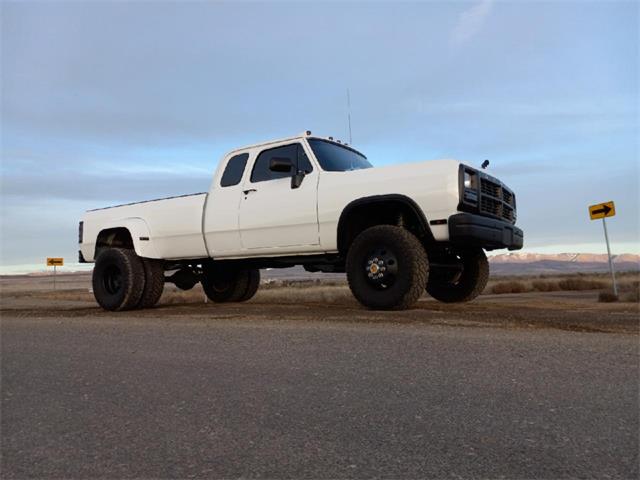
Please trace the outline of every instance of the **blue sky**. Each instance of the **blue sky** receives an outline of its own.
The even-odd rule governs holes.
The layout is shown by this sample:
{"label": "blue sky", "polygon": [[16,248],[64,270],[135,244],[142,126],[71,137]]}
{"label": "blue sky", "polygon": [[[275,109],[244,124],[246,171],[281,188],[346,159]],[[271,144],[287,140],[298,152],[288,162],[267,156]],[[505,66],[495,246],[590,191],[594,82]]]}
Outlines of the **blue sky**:
{"label": "blue sky", "polygon": [[528,252],[605,252],[601,223],[588,221],[587,205],[601,201],[616,200],[618,215],[608,223],[614,252],[639,252],[639,174],[638,159],[639,101],[638,81],[639,9],[637,2],[477,2],[362,3],[76,2],[2,2],[1,68],[2,183],[1,212],[2,264],[35,263],[50,255],[76,259],[77,221],[85,209],[118,203],[206,190],[219,157],[230,148],[308,130],[347,139],[346,88],[351,90],[353,142],[375,165],[454,157],[478,166],[486,157],[491,161],[490,172],[507,182],[518,193],[519,223],[525,231]]}

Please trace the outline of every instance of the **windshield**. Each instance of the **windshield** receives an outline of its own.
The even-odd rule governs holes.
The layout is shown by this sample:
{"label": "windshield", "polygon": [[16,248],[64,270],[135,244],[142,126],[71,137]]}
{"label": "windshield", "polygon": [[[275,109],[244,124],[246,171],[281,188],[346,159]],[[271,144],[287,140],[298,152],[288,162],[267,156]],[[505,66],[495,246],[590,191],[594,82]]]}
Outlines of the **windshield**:
{"label": "windshield", "polygon": [[323,170],[328,171],[346,171],[371,168],[373,167],[368,161],[365,156],[354,150],[331,142],[318,139],[307,139],[310,145]]}

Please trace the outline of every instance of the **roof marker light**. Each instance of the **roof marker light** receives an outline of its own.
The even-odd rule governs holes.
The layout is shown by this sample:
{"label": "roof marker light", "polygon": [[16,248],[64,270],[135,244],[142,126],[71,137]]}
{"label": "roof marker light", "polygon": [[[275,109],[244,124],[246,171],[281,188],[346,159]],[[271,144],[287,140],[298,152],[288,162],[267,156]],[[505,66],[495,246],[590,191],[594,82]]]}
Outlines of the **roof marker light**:
{"label": "roof marker light", "polygon": [[331,136],[329,136],[328,139],[332,141],[335,139]]}

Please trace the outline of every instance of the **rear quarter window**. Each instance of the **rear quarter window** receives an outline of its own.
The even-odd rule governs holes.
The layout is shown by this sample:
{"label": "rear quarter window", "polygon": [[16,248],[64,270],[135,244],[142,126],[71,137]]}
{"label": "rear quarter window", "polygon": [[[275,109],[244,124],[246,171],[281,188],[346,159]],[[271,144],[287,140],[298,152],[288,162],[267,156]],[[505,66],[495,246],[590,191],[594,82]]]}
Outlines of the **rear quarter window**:
{"label": "rear quarter window", "polygon": [[239,184],[242,178],[249,155],[247,152],[233,157],[228,161],[220,182],[220,186],[223,187],[233,186]]}

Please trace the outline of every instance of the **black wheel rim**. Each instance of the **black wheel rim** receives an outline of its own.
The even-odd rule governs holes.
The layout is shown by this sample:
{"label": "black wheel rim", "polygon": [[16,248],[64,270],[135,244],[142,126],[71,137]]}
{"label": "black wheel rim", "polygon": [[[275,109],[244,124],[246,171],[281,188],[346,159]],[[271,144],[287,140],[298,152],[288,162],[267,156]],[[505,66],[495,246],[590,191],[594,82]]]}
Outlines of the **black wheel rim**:
{"label": "black wheel rim", "polygon": [[363,269],[368,283],[375,288],[380,290],[384,290],[391,287],[396,281],[398,274],[398,263],[395,253],[390,249],[386,247],[380,247],[370,252],[365,258]]}
{"label": "black wheel rim", "polygon": [[112,295],[116,294],[122,289],[123,285],[123,278],[121,270],[115,265],[109,265],[105,270],[102,278],[105,291]]}

